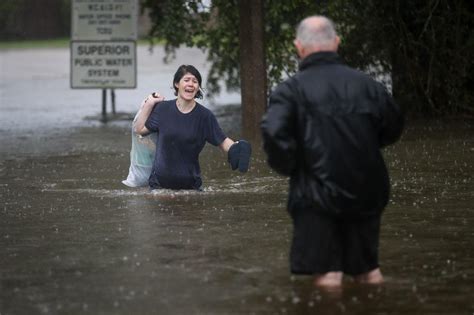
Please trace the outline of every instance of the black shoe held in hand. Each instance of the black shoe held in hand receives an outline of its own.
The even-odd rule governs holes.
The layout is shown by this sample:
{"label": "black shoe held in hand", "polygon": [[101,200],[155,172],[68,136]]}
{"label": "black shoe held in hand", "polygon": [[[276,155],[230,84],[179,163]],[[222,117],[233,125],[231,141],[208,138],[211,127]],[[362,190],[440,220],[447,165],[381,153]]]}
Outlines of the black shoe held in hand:
{"label": "black shoe held in hand", "polygon": [[230,148],[228,152],[228,162],[230,163],[232,170],[236,170],[238,168],[240,172],[247,172],[249,167],[251,152],[251,146],[249,142],[245,140],[240,140],[234,143]]}

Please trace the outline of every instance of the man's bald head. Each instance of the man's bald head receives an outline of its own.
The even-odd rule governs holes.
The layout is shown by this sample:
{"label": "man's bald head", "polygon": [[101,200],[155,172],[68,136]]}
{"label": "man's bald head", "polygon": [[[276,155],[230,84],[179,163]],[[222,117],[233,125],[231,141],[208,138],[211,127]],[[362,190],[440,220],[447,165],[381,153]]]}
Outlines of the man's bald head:
{"label": "man's bald head", "polygon": [[297,28],[296,37],[294,43],[298,51],[299,56],[303,58],[312,53],[322,51],[331,51],[335,52],[337,51],[340,40],[335,31],[334,23],[326,17],[322,16],[310,16],[301,21]]}

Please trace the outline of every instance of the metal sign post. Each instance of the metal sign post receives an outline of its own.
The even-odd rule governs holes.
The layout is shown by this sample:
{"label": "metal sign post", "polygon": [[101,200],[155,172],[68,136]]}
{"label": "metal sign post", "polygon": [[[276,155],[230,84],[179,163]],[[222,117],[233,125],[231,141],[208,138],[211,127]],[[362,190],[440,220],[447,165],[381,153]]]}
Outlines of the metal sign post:
{"label": "metal sign post", "polygon": [[112,110],[115,115],[115,88],[136,88],[137,75],[136,54],[137,25],[138,15],[138,0],[72,0],[72,29],[70,50],[71,54],[71,88],[78,89],[102,89],[102,120],[107,122],[106,109],[107,98],[106,90],[111,89]]}

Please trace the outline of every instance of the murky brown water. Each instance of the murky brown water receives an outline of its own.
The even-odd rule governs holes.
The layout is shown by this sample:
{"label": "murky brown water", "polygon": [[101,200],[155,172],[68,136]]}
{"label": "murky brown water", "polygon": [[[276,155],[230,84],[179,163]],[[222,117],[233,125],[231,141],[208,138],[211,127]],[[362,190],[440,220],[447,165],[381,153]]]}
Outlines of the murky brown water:
{"label": "murky brown water", "polygon": [[[1,50],[0,56],[0,314],[325,314],[474,314],[474,247],[474,202],[473,181],[474,127],[472,122],[416,122],[408,126],[401,142],[385,151],[392,175],[393,195],[383,221],[380,258],[387,281],[385,285],[376,287],[354,285],[348,279],[340,292],[325,292],[312,288],[310,277],[293,277],[288,272],[288,256],[291,223],[285,210],[287,182],[267,169],[262,151],[256,145],[250,171],[243,176],[230,170],[225,157],[218,149],[206,147],[201,157],[205,189],[202,193],[150,193],[145,189],[128,189],[119,182],[127,176],[130,141],[129,122],[114,122],[104,126],[93,120],[83,121],[84,117],[100,113],[100,90],[69,90],[69,49],[41,49],[37,50]],[[146,47],[138,46],[138,89],[117,91],[117,111],[134,112],[144,95],[156,89],[172,98],[171,79],[178,64],[191,62],[201,70],[205,81],[208,65],[204,54],[198,50],[180,49],[177,59],[170,64],[162,64],[163,53],[159,48],[151,56]],[[222,93],[216,101],[205,100],[230,136],[238,135],[239,118],[237,106],[220,106],[241,99],[237,93]]]}
{"label": "murky brown water", "polygon": [[[128,189],[119,182],[127,175],[130,132],[126,122],[30,136],[15,140],[28,145],[17,152],[1,151],[0,180],[0,314],[73,314],[77,313],[104,314],[474,314],[474,247],[474,198],[473,187],[474,125],[457,120],[450,123],[434,122],[414,123],[408,126],[401,142],[385,151],[392,177],[393,195],[383,221],[380,258],[387,281],[383,286],[357,286],[347,280],[340,292],[326,292],[313,288],[309,277],[291,276],[287,267],[291,223],[285,210],[287,181],[269,170],[261,151],[256,145],[250,171],[244,175],[231,171],[219,149],[207,146],[201,157],[205,192],[167,192],[151,193],[144,189]],[[219,119],[231,136],[237,134],[238,113],[231,107],[219,112]]]}

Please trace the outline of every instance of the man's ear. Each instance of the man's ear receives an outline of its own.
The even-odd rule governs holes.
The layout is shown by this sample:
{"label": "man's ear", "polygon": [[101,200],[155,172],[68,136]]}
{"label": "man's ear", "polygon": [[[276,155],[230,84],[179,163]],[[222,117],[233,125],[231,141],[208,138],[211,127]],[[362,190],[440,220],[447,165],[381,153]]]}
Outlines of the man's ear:
{"label": "man's ear", "polygon": [[335,43],[336,47],[336,51],[338,47],[339,47],[341,40],[339,36],[336,36]]}
{"label": "man's ear", "polygon": [[295,39],[293,42],[297,51],[298,56],[301,58],[304,56],[304,48],[301,43],[298,39]]}

